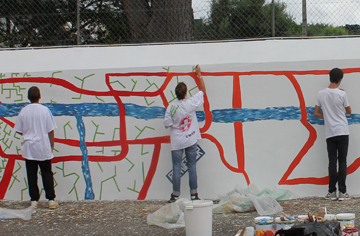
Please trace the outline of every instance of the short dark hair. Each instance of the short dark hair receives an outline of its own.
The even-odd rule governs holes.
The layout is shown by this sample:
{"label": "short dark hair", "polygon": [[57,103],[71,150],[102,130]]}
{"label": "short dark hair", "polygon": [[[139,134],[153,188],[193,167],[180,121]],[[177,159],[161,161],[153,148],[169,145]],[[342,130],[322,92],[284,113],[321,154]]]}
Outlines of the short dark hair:
{"label": "short dark hair", "polygon": [[175,92],[178,99],[181,100],[185,98],[187,91],[187,87],[185,83],[181,82],[179,83],[178,83],[175,89]]}
{"label": "short dark hair", "polygon": [[337,84],[343,77],[343,71],[341,69],[337,68],[333,68],[330,72],[329,74],[330,76],[330,82],[335,83]]}
{"label": "short dark hair", "polygon": [[28,94],[28,99],[32,102],[30,103],[38,102],[40,98],[40,91],[38,87],[34,86],[33,85],[30,89],[29,87]]}

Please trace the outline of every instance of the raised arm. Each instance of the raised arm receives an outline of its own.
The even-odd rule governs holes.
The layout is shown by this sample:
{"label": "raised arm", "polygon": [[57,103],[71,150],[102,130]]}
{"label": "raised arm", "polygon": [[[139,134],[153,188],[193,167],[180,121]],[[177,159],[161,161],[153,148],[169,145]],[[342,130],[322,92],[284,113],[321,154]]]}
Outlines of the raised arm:
{"label": "raised arm", "polygon": [[200,90],[204,93],[206,93],[206,89],[205,84],[203,78],[201,74],[201,69],[199,65],[198,65],[194,68],[196,69],[196,73],[199,79],[200,85]]}

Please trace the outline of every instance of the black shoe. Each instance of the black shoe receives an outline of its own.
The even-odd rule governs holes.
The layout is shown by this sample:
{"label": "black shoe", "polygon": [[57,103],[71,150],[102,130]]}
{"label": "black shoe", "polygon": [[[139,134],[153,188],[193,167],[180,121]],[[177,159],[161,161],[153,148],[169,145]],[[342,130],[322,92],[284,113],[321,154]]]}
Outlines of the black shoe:
{"label": "black shoe", "polygon": [[202,200],[198,197],[198,193],[194,193],[196,194],[191,194],[191,200]]}
{"label": "black shoe", "polygon": [[171,194],[171,197],[169,201],[168,202],[168,203],[172,203],[178,200],[179,198],[180,197],[173,194]]}

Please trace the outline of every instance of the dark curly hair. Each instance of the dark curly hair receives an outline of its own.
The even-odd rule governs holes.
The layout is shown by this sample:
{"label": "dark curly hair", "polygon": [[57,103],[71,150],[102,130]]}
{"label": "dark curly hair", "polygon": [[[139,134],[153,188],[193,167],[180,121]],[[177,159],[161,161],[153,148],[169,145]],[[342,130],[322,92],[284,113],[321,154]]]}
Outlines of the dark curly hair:
{"label": "dark curly hair", "polygon": [[185,83],[182,82],[178,83],[178,84],[175,89],[175,93],[178,99],[181,100],[185,98],[187,91],[187,87]]}

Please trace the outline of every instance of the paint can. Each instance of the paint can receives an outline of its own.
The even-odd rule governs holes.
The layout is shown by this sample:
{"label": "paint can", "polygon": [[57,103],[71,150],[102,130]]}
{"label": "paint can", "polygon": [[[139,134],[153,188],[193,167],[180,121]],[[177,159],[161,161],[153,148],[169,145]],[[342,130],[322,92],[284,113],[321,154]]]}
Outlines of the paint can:
{"label": "paint can", "polygon": [[354,228],[345,228],[347,229],[343,229],[342,234],[344,236],[358,236],[358,230]]}
{"label": "paint can", "polygon": [[210,236],[212,235],[212,211],[213,201],[209,200],[195,200],[193,201],[187,201],[183,202],[184,207],[185,223],[185,231],[187,236],[205,235]]}
{"label": "paint can", "polygon": [[338,222],[339,222],[342,230],[346,228],[354,228],[355,226],[355,213],[340,213],[336,215],[336,218]]}
{"label": "paint can", "polygon": [[308,223],[309,222],[309,218],[308,215],[298,215],[297,217],[297,221],[301,224]]}
{"label": "paint can", "polygon": [[273,228],[274,218],[271,216],[259,216],[254,219],[255,223],[255,228],[256,230],[261,229],[265,230],[263,231],[269,230],[273,230]]}
{"label": "paint can", "polygon": [[280,217],[276,217],[275,220],[276,230],[284,229],[285,230],[291,228],[295,223],[295,219],[292,217],[286,217],[285,220],[281,220],[281,218]]}
{"label": "paint can", "polygon": [[254,227],[250,226],[248,227],[246,227],[245,231],[245,235],[248,236],[254,236],[255,235],[255,231]]}

